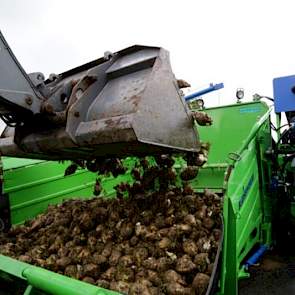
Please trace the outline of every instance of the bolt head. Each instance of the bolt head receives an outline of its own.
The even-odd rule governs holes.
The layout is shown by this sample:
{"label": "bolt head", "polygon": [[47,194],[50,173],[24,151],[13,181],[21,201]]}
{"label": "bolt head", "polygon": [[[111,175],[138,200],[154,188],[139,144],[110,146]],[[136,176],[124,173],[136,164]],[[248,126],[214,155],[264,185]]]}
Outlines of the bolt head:
{"label": "bolt head", "polygon": [[28,95],[25,99],[26,104],[31,105],[32,105],[33,101],[32,97],[29,96]]}

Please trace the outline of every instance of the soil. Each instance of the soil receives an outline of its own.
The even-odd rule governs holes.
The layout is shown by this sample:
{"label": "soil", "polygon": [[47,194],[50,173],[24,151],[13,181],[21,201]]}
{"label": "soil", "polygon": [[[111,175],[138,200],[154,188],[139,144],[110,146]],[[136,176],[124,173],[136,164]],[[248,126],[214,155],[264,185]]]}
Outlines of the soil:
{"label": "soil", "polygon": [[270,295],[295,294],[295,256],[289,256],[285,257],[280,253],[272,252],[265,255],[265,256],[259,265],[251,267],[250,272],[250,279],[241,280],[239,284],[239,295],[248,295],[252,294],[259,295],[266,294]]}

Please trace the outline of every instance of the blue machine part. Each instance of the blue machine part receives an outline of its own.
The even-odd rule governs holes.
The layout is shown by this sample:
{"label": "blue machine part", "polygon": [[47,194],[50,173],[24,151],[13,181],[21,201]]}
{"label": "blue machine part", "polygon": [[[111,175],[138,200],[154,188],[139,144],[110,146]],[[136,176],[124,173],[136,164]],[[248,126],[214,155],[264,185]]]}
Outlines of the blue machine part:
{"label": "blue machine part", "polygon": [[291,111],[295,111],[295,75],[290,76],[280,77],[274,79],[273,82],[274,99],[275,111],[277,113]]}
{"label": "blue machine part", "polygon": [[222,83],[216,84],[210,83],[209,87],[193,93],[189,94],[184,97],[186,102],[187,102],[197,97],[199,97],[203,95],[220,89],[224,88],[224,84]]}
{"label": "blue machine part", "polygon": [[268,246],[266,245],[260,245],[260,246],[254,254],[246,261],[245,265],[244,265],[247,270],[248,268],[248,267],[253,265],[257,263],[262,257],[264,253],[268,250]]}

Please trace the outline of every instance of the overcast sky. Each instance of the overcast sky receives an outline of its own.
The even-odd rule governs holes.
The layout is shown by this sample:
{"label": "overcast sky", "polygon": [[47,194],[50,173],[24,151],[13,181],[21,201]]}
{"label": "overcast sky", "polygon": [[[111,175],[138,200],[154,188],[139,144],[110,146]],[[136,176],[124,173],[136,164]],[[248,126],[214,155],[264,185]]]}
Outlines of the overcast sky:
{"label": "overcast sky", "polygon": [[225,82],[225,89],[207,98],[218,103],[234,101],[236,88],[243,87],[247,98],[256,93],[272,96],[272,78],[279,76],[295,74],[295,44],[294,39],[295,5],[294,1],[239,0],[215,1],[184,0],[180,1],[148,0],[76,1],[0,0],[0,28],[17,57],[27,72],[40,71],[47,75],[53,72],[58,73],[102,56],[105,50],[116,51],[134,44],[162,46],[170,51],[172,67],[177,77],[186,79],[196,88],[205,87],[211,82],[216,83]]}

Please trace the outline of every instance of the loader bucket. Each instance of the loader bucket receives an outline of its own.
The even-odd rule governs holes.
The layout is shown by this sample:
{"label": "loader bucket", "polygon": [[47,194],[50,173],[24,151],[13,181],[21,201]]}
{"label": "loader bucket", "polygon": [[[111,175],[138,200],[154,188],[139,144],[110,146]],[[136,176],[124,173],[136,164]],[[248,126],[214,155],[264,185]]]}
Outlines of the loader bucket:
{"label": "loader bucket", "polygon": [[[76,99],[68,105],[67,117],[64,125],[54,129],[40,128],[32,131],[36,126],[41,124],[32,123],[27,127],[17,127],[14,146],[7,141],[2,141],[1,151],[4,155],[48,159],[66,159],[134,155],[180,151],[197,152],[199,148],[199,141],[193,122],[171,69],[168,51],[157,47],[133,46],[118,52],[73,69],[59,75],[57,81],[45,81],[45,86],[49,89],[63,87],[73,81],[84,81],[81,89],[77,89]],[[54,91],[46,102],[54,111],[62,111],[60,99]],[[20,149],[26,153],[21,153]]]}
{"label": "loader bucket", "polygon": [[[194,129],[192,120],[188,114],[184,100],[180,95],[178,87],[169,62],[169,53],[162,48],[138,46],[134,46],[115,54],[113,63],[103,72],[99,74],[97,83],[103,85],[87,110],[82,100],[73,105],[69,113],[67,125],[67,131],[79,146],[90,146],[97,145],[101,147],[96,150],[97,156],[106,152],[105,147],[112,145],[111,149],[107,149],[108,152],[135,154],[149,150],[165,150],[169,149],[191,151],[197,151],[198,147],[197,135]],[[84,119],[77,125],[75,116],[77,112],[85,114]]]}

